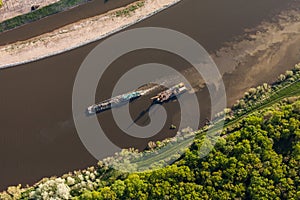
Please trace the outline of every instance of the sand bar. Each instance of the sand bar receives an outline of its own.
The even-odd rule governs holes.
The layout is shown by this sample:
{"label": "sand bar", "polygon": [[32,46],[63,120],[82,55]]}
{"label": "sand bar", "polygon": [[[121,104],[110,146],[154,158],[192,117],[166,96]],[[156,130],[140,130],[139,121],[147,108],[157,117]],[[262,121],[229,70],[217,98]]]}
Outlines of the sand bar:
{"label": "sand bar", "polygon": [[176,4],[182,0],[144,0],[125,6],[128,8],[133,5],[135,5],[143,1],[144,5],[126,15],[117,16],[117,11],[121,11],[127,8],[121,8],[111,11],[107,13],[73,23],[50,32],[24,41],[20,41],[9,45],[0,46],[0,68],[7,68],[37,60],[64,52],[103,38],[130,26]]}

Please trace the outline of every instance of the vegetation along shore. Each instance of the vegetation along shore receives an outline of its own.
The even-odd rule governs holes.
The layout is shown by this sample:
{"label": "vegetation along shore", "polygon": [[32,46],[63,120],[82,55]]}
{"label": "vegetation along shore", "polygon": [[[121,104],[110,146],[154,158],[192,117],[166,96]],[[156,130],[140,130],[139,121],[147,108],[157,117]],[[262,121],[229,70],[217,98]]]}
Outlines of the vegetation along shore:
{"label": "vegetation along shore", "polygon": [[[59,0],[35,1],[21,1],[21,3],[18,1],[14,2],[8,1],[6,2],[1,0],[0,5],[3,4],[0,9],[0,13],[2,13],[2,17],[0,19],[0,33],[4,31],[10,30],[25,24],[33,22],[48,16],[61,12],[65,11],[74,7],[82,4],[88,2],[88,0]],[[31,12],[32,6],[37,6],[40,8]]]}

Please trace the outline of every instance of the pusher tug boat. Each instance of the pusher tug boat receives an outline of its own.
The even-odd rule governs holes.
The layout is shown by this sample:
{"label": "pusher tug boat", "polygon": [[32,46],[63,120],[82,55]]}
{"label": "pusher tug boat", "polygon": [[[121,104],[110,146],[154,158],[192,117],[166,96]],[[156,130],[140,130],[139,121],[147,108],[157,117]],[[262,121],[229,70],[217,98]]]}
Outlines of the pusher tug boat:
{"label": "pusher tug boat", "polygon": [[185,84],[181,82],[181,83],[178,84],[166,90],[161,92],[156,96],[151,98],[154,102],[161,103],[162,103],[171,99],[186,92],[188,90],[185,85]]}

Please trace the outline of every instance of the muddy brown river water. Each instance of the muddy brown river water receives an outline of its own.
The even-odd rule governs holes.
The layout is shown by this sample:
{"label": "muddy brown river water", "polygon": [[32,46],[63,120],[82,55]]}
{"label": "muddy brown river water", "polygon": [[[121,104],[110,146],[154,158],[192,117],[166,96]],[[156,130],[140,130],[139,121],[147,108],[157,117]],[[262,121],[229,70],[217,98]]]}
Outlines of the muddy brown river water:
{"label": "muddy brown river water", "polygon": [[[65,53],[20,66],[0,71],[0,189],[5,189],[8,185],[25,184],[32,184],[43,177],[58,175],[77,169],[81,169],[96,164],[96,160],[88,152],[82,144],[77,134],[72,117],[72,88],[77,71],[87,55],[101,40]],[[240,36],[244,33],[245,28],[254,28],[264,20],[270,20],[280,11],[289,7],[290,2],[286,0],[228,0],[224,1],[212,0],[183,0],[181,3],[129,28],[152,26],[170,28],[186,34],[199,42],[212,54],[230,41],[243,40]],[[224,78],[228,99],[228,105],[232,105],[250,87],[266,82],[272,82],[280,74],[297,62],[298,54],[289,54],[277,65],[264,66],[270,69],[267,74],[264,67],[256,69],[257,73],[249,73],[252,65],[257,64],[258,58],[254,56],[249,57],[249,62],[236,66],[228,72],[222,69],[222,64],[217,64],[221,71],[225,71]],[[152,62],[166,64],[180,70],[188,70],[190,66],[183,60],[172,54],[153,50],[144,50],[127,54],[121,57],[112,64],[98,87],[96,100],[99,101],[109,97],[114,82],[127,70],[137,65]],[[109,137],[121,147],[134,146],[138,148],[144,148],[148,140],[129,138],[122,134],[112,120],[110,111],[99,114],[99,120],[107,132],[111,133]],[[150,140],[158,140],[175,134],[177,130],[169,130],[168,124],[176,123],[180,112],[176,101],[165,105],[169,116],[166,127]],[[142,125],[149,123],[147,114],[140,116],[142,111],[146,109],[149,103],[149,99],[142,99],[131,104],[131,112],[134,119],[138,118],[137,124]],[[201,117],[201,125],[209,115],[210,103],[208,92],[205,88],[197,92],[197,96],[200,101]],[[0,37],[8,41],[12,41],[22,33],[26,39],[26,29],[40,29],[30,24],[22,29],[13,30],[10,38],[6,33]],[[77,12],[87,16],[92,15],[95,11],[89,7]],[[49,28],[59,26],[61,19],[52,15],[53,21]],[[252,76],[251,81],[243,81]],[[28,35],[33,33],[29,30]]]}

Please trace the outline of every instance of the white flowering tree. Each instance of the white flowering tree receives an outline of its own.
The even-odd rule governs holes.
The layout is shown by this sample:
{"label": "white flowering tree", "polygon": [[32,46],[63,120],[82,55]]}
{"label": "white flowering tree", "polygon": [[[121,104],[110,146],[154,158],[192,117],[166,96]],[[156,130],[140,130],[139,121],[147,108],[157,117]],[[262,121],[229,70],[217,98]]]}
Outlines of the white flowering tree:
{"label": "white flowering tree", "polygon": [[[38,185],[38,186],[34,192],[33,190],[30,194],[30,198],[40,200],[57,200],[59,199],[66,200],[71,198],[70,192],[70,188],[69,187],[66,183],[65,179],[59,178],[55,178],[57,179],[52,179]],[[73,180],[68,180],[71,181]]]}

